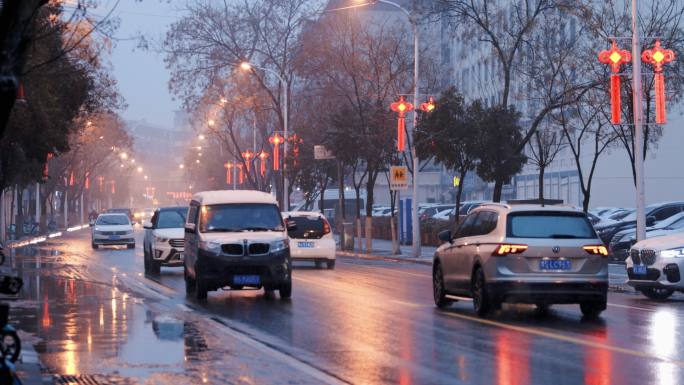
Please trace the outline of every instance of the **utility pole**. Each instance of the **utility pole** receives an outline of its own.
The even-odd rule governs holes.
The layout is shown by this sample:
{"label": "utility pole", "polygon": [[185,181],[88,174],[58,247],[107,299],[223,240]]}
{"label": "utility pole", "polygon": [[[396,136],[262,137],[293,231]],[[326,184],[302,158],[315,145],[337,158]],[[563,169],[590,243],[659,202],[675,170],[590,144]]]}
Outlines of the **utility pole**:
{"label": "utility pole", "polygon": [[643,125],[643,95],[641,65],[641,46],[639,32],[637,15],[638,11],[637,6],[637,0],[632,0],[632,47],[633,69],[633,99],[634,133],[634,146],[636,185],[636,231],[637,241],[645,239],[645,193],[644,170],[644,148]]}

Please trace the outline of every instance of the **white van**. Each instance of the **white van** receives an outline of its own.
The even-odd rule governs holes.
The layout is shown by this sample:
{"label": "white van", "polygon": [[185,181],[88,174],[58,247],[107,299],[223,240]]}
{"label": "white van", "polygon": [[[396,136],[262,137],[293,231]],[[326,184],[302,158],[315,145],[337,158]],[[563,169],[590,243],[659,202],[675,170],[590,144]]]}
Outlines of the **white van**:
{"label": "white van", "polygon": [[197,299],[206,299],[208,291],[224,288],[239,290],[246,287],[259,289],[263,288],[267,291],[278,290],[281,298],[290,298],[292,289],[290,248],[287,230],[274,197],[270,194],[258,191],[242,190],[227,190],[202,192],[194,195],[190,204],[185,226],[185,248],[184,271],[187,293],[194,293]]}

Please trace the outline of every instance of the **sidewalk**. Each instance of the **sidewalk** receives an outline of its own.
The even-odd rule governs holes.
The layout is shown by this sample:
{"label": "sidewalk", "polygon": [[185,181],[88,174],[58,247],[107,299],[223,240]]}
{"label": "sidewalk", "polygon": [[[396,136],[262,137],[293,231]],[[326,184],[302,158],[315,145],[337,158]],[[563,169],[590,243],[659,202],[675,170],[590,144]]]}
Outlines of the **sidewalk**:
{"label": "sidewalk", "polygon": [[19,335],[22,341],[22,349],[19,361],[16,363],[17,373],[23,385],[43,385],[52,384],[52,380],[50,376],[43,373],[38,354],[33,347],[32,338],[28,338],[28,334],[19,331]]}
{"label": "sidewalk", "polygon": [[[432,260],[435,253],[436,247],[426,246],[421,246],[421,257],[412,257],[412,245],[400,245],[401,254],[397,255],[392,254],[392,240],[373,239],[372,245],[374,249],[370,252],[362,251],[344,251],[338,250],[337,254],[340,256],[364,259],[381,259],[395,261],[403,261],[428,265],[432,265]],[[339,247],[339,237],[335,236],[336,240]],[[355,246],[358,246],[358,239],[356,239]],[[365,239],[362,239],[364,248],[365,246]]]}

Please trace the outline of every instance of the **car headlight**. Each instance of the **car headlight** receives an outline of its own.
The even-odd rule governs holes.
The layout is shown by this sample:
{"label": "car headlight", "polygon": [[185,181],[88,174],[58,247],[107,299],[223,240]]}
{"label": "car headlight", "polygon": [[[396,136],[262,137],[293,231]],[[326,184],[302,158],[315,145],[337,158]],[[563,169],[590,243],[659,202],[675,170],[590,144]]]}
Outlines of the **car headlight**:
{"label": "car headlight", "polygon": [[281,251],[286,249],[289,248],[289,239],[287,238],[285,239],[272,242],[271,241],[270,250],[272,253]]}
{"label": "car headlight", "polygon": [[155,236],[155,242],[162,243],[164,243],[168,241],[169,239],[170,238]]}
{"label": "car headlight", "polygon": [[674,249],[664,250],[659,252],[660,256],[664,258],[684,258],[684,248],[676,248]]}
{"label": "car headlight", "polygon": [[199,242],[199,248],[204,251],[210,254],[216,255],[220,254],[221,248],[221,243],[213,241],[203,241]]}

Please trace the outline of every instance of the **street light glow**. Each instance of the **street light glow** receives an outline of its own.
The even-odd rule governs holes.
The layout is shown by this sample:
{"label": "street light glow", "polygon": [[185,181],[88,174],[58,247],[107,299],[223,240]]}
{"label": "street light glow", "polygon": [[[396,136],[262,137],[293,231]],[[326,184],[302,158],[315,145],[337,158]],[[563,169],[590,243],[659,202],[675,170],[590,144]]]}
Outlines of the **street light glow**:
{"label": "street light glow", "polygon": [[[209,119],[211,120],[208,120],[207,125],[211,127],[215,125],[215,121],[213,119]],[[199,136],[203,138],[203,135],[201,135]]]}
{"label": "street light glow", "polygon": [[179,167],[180,169],[184,169],[185,165],[184,167],[184,164],[180,164]]}
{"label": "street light glow", "polygon": [[139,166],[137,169],[137,170],[140,174],[141,172],[142,174],[143,168]]}
{"label": "street light glow", "polygon": [[252,69],[252,66],[249,62],[245,61],[240,64],[240,68],[243,70],[248,71]]}
{"label": "street light glow", "polygon": [[122,152],[120,155],[121,159],[126,160],[128,158],[128,154],[126,152]]}
{"label": "street light glow", "polygon": [[[204,140],[205,138],[206,137],[202,134],[201,134],[197,136],[199,140]],[[213,126],[214,125],[214,121],[212,120],[210,120],[209,123],[210,126]]]}

